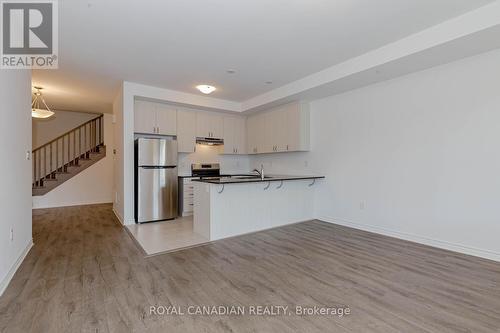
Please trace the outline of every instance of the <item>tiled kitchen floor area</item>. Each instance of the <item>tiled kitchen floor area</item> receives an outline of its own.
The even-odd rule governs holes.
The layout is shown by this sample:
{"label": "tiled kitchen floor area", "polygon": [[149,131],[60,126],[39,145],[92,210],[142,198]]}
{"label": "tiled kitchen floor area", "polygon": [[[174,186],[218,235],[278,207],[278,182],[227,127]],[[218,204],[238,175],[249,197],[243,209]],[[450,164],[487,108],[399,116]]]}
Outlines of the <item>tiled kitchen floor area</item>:
{"label": "tiled kitchen floor area", "polygon": [[193,228],[193,216],[188,216],[173,220],[149,223],[129,225],[126,226],[131,235],[142,248],[147,255],[154,255],[177,250],[207,243],[208,239],[198,234],[194,233]]}

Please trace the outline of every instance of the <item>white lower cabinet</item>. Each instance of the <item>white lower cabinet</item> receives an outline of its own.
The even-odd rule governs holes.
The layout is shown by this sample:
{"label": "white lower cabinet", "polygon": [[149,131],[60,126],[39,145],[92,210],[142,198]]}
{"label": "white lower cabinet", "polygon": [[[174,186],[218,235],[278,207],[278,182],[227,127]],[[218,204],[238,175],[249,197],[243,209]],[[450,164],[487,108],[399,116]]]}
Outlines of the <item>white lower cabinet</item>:
{"label": "white lower cabinet", "polygon": [[180,216],[188,216],[193,215],[194,207],[194,183],[192,182],[192,178],[182,178],[181,193],[182,197],[181,198],[181,202],[180,207],[181,211]]}

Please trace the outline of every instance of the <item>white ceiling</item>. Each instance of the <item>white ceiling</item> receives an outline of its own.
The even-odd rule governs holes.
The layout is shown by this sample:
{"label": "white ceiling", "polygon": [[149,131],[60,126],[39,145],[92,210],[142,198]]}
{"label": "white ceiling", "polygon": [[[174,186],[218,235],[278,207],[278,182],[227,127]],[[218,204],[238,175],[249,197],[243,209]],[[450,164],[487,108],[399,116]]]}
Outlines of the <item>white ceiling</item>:
{"label": "white ceiling", "polygon": [[[33,70],[33,82],[45,87],[45,99],[53,108],[80,111],[110,112],[113,99],[122,81],[130,81],[190,93],[198,93],[193,86],[203,83],[215,85],[218,89],[211,97],[241,102],[372,50],[490,3],[495,0],[239,0],[175,0],[152,1],[110,0],[89,1],[63,0],[59,2],[59,70]],[[235,74],[226,73],[227,68],[236,70]]]}

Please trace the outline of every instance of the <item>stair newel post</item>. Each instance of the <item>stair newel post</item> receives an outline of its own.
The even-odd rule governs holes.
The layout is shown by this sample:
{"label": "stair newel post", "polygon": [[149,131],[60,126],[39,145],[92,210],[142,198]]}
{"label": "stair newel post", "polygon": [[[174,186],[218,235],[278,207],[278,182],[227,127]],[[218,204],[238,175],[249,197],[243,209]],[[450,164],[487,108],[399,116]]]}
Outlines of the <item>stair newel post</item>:
{"label": "stair newel post", "polygon": [[48,146],[44,146],[43,149],[43,170],[42,177],[45,178],[47,174],[46,165],[47,167],[46,152],[46,147]]}
{"label": "stair newel post", "polygon": [[37,177],[36,170],[36,151],[34,151],[32,155],[33,155],[33,186],[37,186],[37,182],[36,175]]}
{"label": "stair newel post", "polygon": [[39,155],[39,153],[37,154],[38,160],[37,159],[38,165],[37,171],[38,175],[38,185],[41,186],[42,186],[41,181],[41,159]]}
{"label": "stair newel post", "polygon": [[95,152],[96,150],[96,120],[95,120],[93,121],[92,122],[92,127],[93,131],[92,136],[92,151]]}
{"label": "stair newel post", "polygon": [[103,141],[103,117],[102,115],[99,119],[99,145],[102,145]]}
{"label": "stair newel post", "polygon": [[93,152],[94,152],[94,123],[96,122],[92,121],[91,120],[90,127],[90,151]]}
{"label": "stair newel post", "polygon": [[102,125],[101,118],[100,116],[97,120],[99,125],[98,127],[97,138],[97,146],[100,146],[101,144],[101,129]]}
{"label": "stair newel post", "polygon": [[53,173],[54,169],[52,169],[52,143],[50,144],[49,163],[49,175],[50,173],[49,177],[52,178],[52,171]]}
{"label": "stair newel post", "polygon": [[67,143],[67,155],[68,161],[67,165],[69,166],[71,163],[71,154],[70,156],[71,151],[70,146],[71,148],[70,141],[70,134],[68,134],[67,137],[68,142]]}
{"label": "stair newel post", "polygon": [[78,148],[79,146],[78,153],[79,153],[78,156],[81,157],[81,149],[82,151],[81,142],[82,137],[81,132],[81,127],[78,128],[79,138],[79,143]]}

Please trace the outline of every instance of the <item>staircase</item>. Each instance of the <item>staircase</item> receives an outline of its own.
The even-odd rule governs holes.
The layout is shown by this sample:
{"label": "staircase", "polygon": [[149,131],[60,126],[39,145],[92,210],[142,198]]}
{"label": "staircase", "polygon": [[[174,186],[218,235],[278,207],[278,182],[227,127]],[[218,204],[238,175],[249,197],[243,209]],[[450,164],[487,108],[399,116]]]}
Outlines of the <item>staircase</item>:
{"label": "staircase", "polygon": [[32,196],[40,196],[45,194],[97,162],[106,156],[106,148],[104,145],[104,121],[102,114],[71,130],[51,141],[32,151],[33,169]]}

